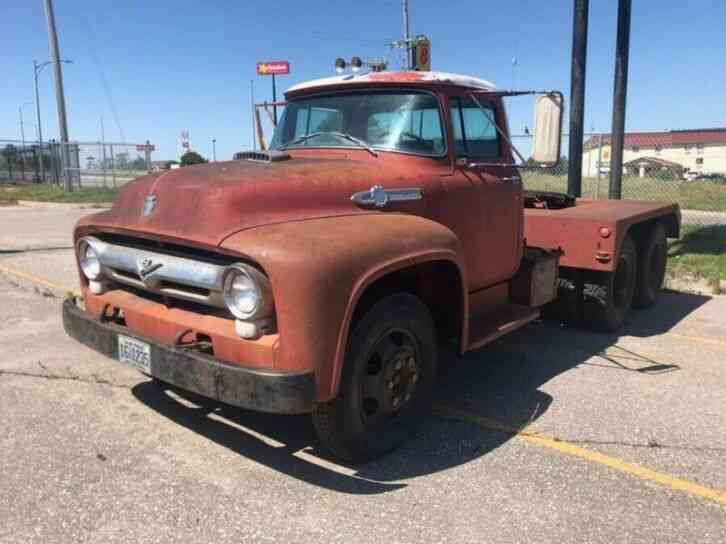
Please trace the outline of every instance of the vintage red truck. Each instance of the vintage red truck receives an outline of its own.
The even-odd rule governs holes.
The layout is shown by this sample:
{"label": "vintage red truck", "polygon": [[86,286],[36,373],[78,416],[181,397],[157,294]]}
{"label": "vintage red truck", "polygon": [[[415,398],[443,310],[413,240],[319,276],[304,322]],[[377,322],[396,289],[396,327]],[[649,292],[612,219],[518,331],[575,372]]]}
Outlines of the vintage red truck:
{"label": "vintage red truck", "polygon": [[[413,434],[430,409],[439,344],[453,341],[461,353],[477,348],[532,321],[564,297],[572,314],[599,329],[616,330],[632,307],[655,304],[664,279],[667,237],[679,236],[680,214],[677,205],[651,202],[594,200],[524,191],[509,135],[503,97],[511,95],[478,78],[431,72],[380,72],[329,78],[295,86],[286,93],[287,104],[268,151],[239,153],[235,160],[188,167],[143,177],[124,185],[111,209],[79,220],[74,233],[82,297],[64,302],[64,326],[69,335],[110,357],[133,366],[162,383],[247,409],[282,414],[310,413],[322,445],[343,460],[365,461],[391,450]],[[558,93],[544,93],[537,103],[534,156],[559,158],[563,103]]]}

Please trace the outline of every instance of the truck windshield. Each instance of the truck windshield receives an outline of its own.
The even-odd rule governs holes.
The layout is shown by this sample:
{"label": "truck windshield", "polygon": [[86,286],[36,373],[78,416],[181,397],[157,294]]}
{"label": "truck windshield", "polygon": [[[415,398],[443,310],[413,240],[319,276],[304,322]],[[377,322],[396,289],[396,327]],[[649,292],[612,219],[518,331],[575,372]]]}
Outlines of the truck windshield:
{"label": "truck windshield", "polygon": [[428,93],[405,91],[401,92],[385,91],[381,92],[352,92],[297,99],[290,102],[285,109],[270,145],[270,149],[315,148],[369,148],[410,153],[429,156],[442,156],[447,149],[443,133],[438,98]]}

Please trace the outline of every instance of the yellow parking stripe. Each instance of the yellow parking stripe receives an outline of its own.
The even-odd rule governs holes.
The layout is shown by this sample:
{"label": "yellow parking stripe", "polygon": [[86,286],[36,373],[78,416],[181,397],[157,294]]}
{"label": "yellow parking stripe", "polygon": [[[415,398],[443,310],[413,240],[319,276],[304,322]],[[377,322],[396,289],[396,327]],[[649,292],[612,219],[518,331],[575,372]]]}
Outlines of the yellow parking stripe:
{"label": "yellow parking stripe", "polygon": [[570,443],[537,433],[515,428],[491,419],[469,412],[445,406],[436,406],[434,411],[439,417],[472,423],[487,429],[500,431],[516,435],[533,444],[552,449],[568,455],[581,458],[637,477],[641,479],[658,483],[676,490],[685,492],[691,495],[710,500],[726,505],[726,493],[649,469],[645,467],[603,454],[585,449]]}
{"label": "yellow parking stripe", "polygon": [[35,276],[31,274],[8,267],[0,265],[0,272],[15,276],[49,288],[72,293],[79,296],[80,294],[77,290],[71,289],[51,281]]}

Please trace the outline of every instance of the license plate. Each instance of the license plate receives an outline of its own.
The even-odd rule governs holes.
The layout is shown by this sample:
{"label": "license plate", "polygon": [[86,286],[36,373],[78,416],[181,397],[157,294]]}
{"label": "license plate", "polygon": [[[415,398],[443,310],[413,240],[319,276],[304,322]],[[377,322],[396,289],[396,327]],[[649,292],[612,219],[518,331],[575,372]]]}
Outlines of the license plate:
{"label": "license plate", "polygon": [[150,374],[150,344],[122,335],[118,335],[118,349],[119,361],[145,373]]}

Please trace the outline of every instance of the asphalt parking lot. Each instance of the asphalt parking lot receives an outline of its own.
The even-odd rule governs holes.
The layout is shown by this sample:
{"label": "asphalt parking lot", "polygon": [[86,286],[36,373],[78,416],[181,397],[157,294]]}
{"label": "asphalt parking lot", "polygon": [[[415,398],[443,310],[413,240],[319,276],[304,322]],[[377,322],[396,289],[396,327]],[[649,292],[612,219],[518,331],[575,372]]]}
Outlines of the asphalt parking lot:
{"label": "asphalt parking lot", "polygon": [[342,466],[320,453],[309,418],[260,415],[154,388],[146,378],[68,339],[61,328],[60,306],[64,292],[77,286],[70,239],[73,221],[90,210],[51,205],[0,209],[0,368],[0,542],[553,542],[726,542],[726,298],[667,292],[658,307],[634,314],[620,336],[595,334],[540,321],[463,358],[444,353],[436,398],[436,413],[413,442],[379,461],[361,467]]}

